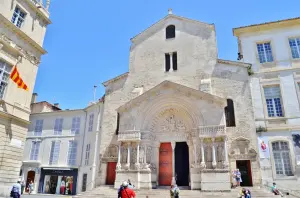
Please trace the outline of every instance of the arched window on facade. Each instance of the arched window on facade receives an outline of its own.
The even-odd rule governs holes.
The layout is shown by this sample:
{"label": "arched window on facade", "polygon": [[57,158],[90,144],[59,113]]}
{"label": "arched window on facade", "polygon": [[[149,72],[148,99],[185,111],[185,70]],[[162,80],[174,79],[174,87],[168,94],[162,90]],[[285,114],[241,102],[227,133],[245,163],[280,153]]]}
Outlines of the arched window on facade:
{"label": "arched window on facade", "polygon": [[224,110],[225,111],[226,125],[228,127],[232,127],[236,126],[235,121],[234,105],[233,100],[231,99],[227,99],[227,105]]}
{"label": "arched window on facade", "polygon": [[166,29],[166,39],[175,38],[175,26],[173,25],[169,25]]}
{"label": "arched window on facade", "polygon": [[272,149],[274,160],[276,171],[276,175],[283,176],[293,176],[292,167],[291,165],[290,150],[288,142],[282,141],[275,141],[277,142],[272,142]]}

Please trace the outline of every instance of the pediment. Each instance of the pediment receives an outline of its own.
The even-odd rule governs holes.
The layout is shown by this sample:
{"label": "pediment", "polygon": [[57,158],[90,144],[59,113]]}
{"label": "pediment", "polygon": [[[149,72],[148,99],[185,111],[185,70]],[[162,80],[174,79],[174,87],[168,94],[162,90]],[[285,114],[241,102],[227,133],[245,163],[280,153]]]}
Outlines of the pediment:
{"label": "pediment", "polygon": [[135,44],[139,43],[144,40],[148,38],[152,35],[156,33],[158,31],[164,28],[169,25],[173,24],[175,22],[182,22],[186,25],[187,24],[192,24],[205,27],[211,30],[215,30],[215,28],[214,24],[211,24],[195,20],[179,16],[172,14],[168,14],[168,15],[164,17],[149,27],[130,39],[132,43],[136,43]]}
{"label": "pediment", "polygon": [[118,112],[122,112],[129,109],[136,104],[140,103],[146,100],[150,97],[159,97],[160,93],[165,90],[171,90],[177,93],[183,94],[189,97],[193,96],[202,100],[212,101],[210,102],[215,103],[216,103],[223,107],[227,106],[227,100],[224,98],[219,97],[211,94],[194,89],[186,86],[169,81],[166,80],[149,90],[140,95],[128,102],[121,106],[117,109]]}

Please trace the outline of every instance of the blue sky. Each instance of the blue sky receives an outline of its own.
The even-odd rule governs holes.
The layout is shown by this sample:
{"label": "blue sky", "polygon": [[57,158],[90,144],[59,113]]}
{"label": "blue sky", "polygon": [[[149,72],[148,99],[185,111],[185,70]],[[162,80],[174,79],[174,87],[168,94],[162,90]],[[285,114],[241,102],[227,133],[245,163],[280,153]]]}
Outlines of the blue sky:
{"label": "blue sky", "polygon": [[232,34],[232,28],[252,24],[294,17],[299,17],[300,0],[268,0],[264,1],[254,0],[243,1],[239,0],[212,0],[208,1],[196,0],[106,0],[75,0],[52,0],[50,9],[52,24],[48,26],[44,47],[49,53],[43,56],[39,69],[34,92],[38,93],[38,101],[46,100],[52,103],[58,102],[63,109],[84,108],[93,98],[93,86],[97,84],[97,99],[103,95],[104,89],[101,83],[109,79],[128,71],[128,66],[130,38],[134,36],[162,18],[166,15],[168,8],[172,8],[174,14],[209,23],[214,23],[216,27],[219,58],[232,60],[236,60],[237,54],[237,40]]}

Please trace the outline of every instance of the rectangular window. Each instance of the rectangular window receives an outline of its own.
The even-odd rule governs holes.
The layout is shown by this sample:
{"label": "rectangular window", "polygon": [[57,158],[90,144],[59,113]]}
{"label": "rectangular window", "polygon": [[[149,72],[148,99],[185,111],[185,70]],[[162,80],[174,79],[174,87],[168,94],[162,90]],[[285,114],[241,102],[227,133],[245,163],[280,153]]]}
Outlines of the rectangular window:
{"label": "rectangular window", "polygon": [[94,114],[93,113],[89,115],[89,121],[88,130],[89,132],[93,131],[93,124],[94,118]]}
{"label": "rectangular window", "polygon": [[22,11],[19,7],[16,7],[14,11],[14,13],[12,17],[11,22],[17,26],[17,27],[21,28],[22,25],[24,21],[26,14],[26,13]]}
{"label": "rectangular window", "polygon": [[80,117],[73,117],[72,121],[72,125],[71,132],[73,134],[79,134],[80,132]]}
{"label": "rectangular window", "polygon": [[167,52],[167,54],[165,54],[165,70],[167,73],[170,69],[170,56]]}
{"label": "rectangular window", "polygon": [[34,136],[41,136],[42,134],[43,124],[43,120],[36,120],[35,125],[34,132]]}
{"label": "rectangular window", "polygon": [[52,141],[51,150],[50,152],[49,165],[53,165],[58,163],[60,148],[60,141]]}
{"label": "rectangular window", "polygon": [[83,174],[82,185],[82,192],[85,192],[86,191],[87,179],[87,174],[85,174],[87,173]]}
{"label": "rectangular window", "polygon": [[32,144],[30,156],[30,160],[38,160],[39,150],[40,146],[40,142],[34,141],[33,140]]}
{"label": "rectangular window", "polygon": [[62,134],[63,119],[62,118],[58,118],[55,120],[54,131],[54,135],[62,135]]}
{"label": "rectangular window", "polygon": [[271,44],[270,42],[265,42],[267,43],[263,43],[257,44],[257,46],[258,54],[260,63],[273,62],[273,57],[272,53]]}
{"label": "rectangular window", "polygon": [[12,67],[4,62],[5,61],[0,60],[0,99],[2,99],[4,95],[6,87],[7,87],[8,82],[10,74],[11,69]]}
{"label": "rectangular window", "polygon": [[89,165],[90,149],[90,144],[87,144],[86,146],[86,150],[85,161],[85,165]]}
{"label": "rectangular window", "polygon": [[266,101],[267,109],[269,118],[270,117],[283,117],[283,113],[282,109],[281,98],[280,87],[278,86],[273,86],[271,87],[264,87],[264,93]]}
{"label": "rectangular window", "polygon": [[69,141],[68,158],[67,164],[71,166],[75,166],[76,165],[77,149],[77,142],[74,140],[70,140],[72,141]]}
{"label": "rectangular window", "polygon": [[300,58],[300,38],[293,38],[289,39],[289,43],[291,50],[293,60],[294,59]]}
{"label": "rectangular window", "polygon": [[177,52],[175,52],[173,53],[172,62],[172,66],[174,71],[178,70],[177,69]]}

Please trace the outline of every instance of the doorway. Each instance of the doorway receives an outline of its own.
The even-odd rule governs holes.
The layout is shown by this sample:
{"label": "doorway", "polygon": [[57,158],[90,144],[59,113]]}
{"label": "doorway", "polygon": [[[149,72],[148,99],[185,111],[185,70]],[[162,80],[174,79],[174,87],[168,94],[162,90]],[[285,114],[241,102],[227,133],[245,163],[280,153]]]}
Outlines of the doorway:
{"label": "doorway", "polygon": [[189,186],[189,151],[188,146],[186,142],[178,142],[176,143],[175,152],[175,168],[176,184],[179,186]]}
{"label": "doorway", "polygon": [[236,162],[236,166],[239,170],[241,174],[241,180],[242,178],[241,186],[253,186],[252,179],[251,162],[250,160],[237,160]]}
{"label": "doorway", "polygon": [[108,162],[107,165],[107,171],[106,184],[109,185],[114,185],[116,174],[116,168],[117,162]]}
{"label": "doorway", "polygon": [[29,171],[27,175],[26,185],[26,189],[25,192],[28,192],[29,190],[27,188],[30,182],[32,181],[34,184],[35,180],[34,182],[35,176],[35,171]]}
{"label": "doorway", "polygon": [[164,186],[170,186],[172,182],[172,169],[173,171],[172,164],[172,147],[170,142],[166,143],[161,143],[159,151],[159,185]]}

